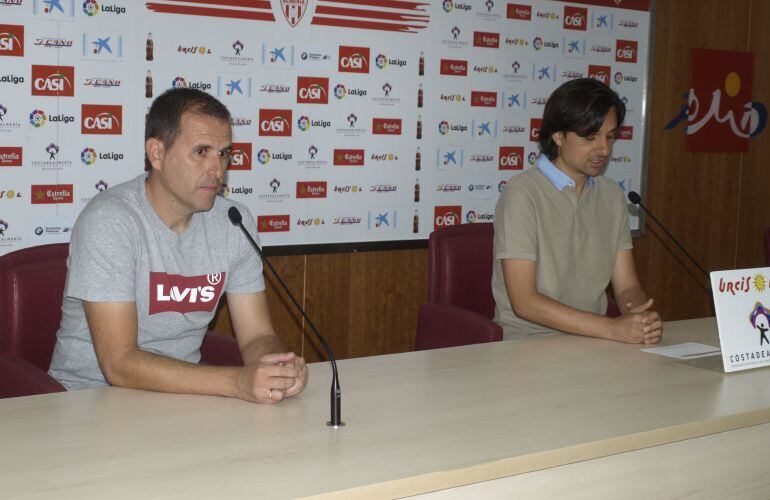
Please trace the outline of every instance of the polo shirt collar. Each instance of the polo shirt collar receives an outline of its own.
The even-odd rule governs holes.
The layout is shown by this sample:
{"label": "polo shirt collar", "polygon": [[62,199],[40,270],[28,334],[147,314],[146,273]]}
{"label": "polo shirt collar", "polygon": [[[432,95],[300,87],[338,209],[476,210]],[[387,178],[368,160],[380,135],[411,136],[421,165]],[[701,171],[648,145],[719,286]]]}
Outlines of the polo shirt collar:
{"label": "polo shirt collar", "polygon": [[[567,187],[575,188],[576,186],[574,180],[555,166],[544,154],[541,154],[538,159],[537,166],[544,175],[545,175],[558,191],[562,191]],[[585,186],[592,187],[594,183],[593,177],[588,176]]]}

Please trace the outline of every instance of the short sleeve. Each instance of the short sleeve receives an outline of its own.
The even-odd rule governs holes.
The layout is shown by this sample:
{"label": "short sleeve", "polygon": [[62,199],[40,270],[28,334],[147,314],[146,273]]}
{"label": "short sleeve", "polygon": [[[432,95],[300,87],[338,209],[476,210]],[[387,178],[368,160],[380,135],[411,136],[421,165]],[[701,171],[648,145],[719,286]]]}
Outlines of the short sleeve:
{"label": "short sleeve", "polygon": [[517,186],[508,186],[501,195],[496,206],[494,225],[494,256],[495,260],[512,259],[537,260],[538,251],[537,216],[534,204],[528,193]]}
{"label": "short sleeve", "polygon": [[633,248],[632,238],[630,232],[629,215],[628,206],[621,191],[619,203],[620,207],[621,219],[619,228],[618,243],[617,250],[629,250]]}
{"label": "short sleeve", "polygon": [[120,302],[135,301],[136,269],[138,262],[138,231],[135,227],[135,220],[130,217],[118,217],[123,210],[116,203],[108,205],[100,205],[88,208],[82,212],[73,229],[68,260],[68,272],[65,293],[69,297],[92,302]]}
{"label": "short sleeve", "polygon": [[[263,274],[263,265],[259,256],[239,227],[234,227],[237,233],[235,240],[237,244],[233,263],[230,269],[230,276],[226,289],[226,293],[242,294],[257,293],[265,290],[265,286]],[[261,247],[255,221],[249,210],[243,206],[238,206],[242,216],[242,223],[248,232],[256,242]]]}

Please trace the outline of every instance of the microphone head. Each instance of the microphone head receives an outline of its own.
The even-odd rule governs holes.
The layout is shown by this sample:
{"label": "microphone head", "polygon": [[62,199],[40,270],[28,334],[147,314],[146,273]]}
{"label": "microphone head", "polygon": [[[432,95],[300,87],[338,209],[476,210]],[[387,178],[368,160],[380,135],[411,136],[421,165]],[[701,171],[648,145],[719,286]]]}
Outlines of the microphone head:
{"label": "microphone head", "polygon": [[632,203],[636,205],[640,203],[641,201],[641,197],[638,193],[634,191],[630,191],[628,194],[628,198],[631,202]]}
{"label": "microphone head", "polygon": [[239,225],[242,221],[242,216],[240,212],[235,206],[231,206],[228,211],[228,217],[232,224],[235,225]]}

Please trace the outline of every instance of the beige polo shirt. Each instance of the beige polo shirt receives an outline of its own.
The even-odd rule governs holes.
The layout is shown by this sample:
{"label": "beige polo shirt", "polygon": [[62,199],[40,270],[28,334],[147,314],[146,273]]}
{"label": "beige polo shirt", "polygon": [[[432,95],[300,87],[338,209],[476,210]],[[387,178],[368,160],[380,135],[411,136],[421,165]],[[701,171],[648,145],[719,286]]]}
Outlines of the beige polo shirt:
{"label": "beige polo shirt", "polygon": [[[607,306],[606,289],[609,284],[618,251],[632,248],[627,209],[623,192],[613,180],[600,176],[594,178],[585,186],[581,200],[577,199],[575,188],[571,186],[558,190],[559,179],[550,171],[553,181],[538,166],[514,176],[508,183],[497,203],[494,222],[494,256],[492,288],[496,306],[494,320],[504,328],[504,340],[519,338],[534,334],[554,331],[547,327],[527,321],[516,316],[510,304],[503,279],[501,259],[520,259],[536,261],[536,283],[537,291],[570,307],[597,314],[605,314]],[[546,161],[545,169],[553,165],[542,155],[539,165]]]}

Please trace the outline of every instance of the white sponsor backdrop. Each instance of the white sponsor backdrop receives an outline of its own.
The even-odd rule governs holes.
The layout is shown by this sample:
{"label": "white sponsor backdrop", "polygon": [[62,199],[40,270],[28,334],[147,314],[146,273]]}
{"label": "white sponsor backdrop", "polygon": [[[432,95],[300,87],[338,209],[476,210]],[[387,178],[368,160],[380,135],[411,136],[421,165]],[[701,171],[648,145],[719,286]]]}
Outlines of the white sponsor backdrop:
{"label": "white sponsor backdrop", "polygon": [[642,187],[644,115],[650,12],[556,1],[443,1],[359,0],[355,2],[252,0],[216,2],[162,0],[157,2],[45,0],[0,0],[0,253],[51,242],[66,241],[77,214],[97,192],[142,173],[144,118],[153,97],[174,84],[200,88],[220,98],[233,113],[234,154],[222,195],[245,203],[257,217],[264,245],[303,245],[424,239],[440,225],[492,221],[495,202],[506,180],[533,165],[538,149],[532,138],[548,94],[569,78],[592,76],[605,79],[628,103],[626,139],[617,141],[607,173],[627,191]]}

